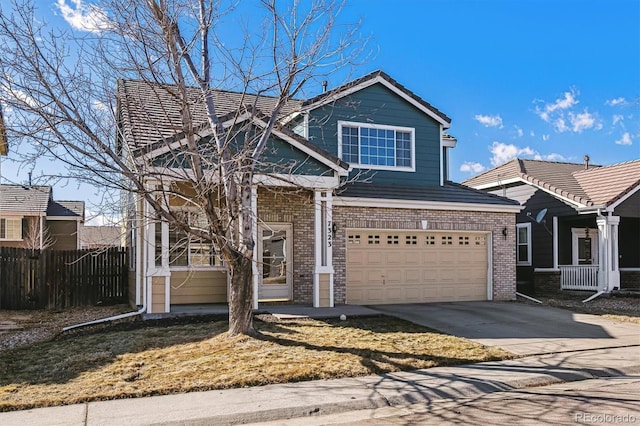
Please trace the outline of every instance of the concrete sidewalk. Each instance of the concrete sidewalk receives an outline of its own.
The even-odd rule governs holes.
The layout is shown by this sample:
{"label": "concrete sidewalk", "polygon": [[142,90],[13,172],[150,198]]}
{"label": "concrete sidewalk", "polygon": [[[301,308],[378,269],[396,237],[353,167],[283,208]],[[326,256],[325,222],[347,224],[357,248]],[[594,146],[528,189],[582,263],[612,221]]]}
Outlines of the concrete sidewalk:
{"label": "concrete sidewalk", "polygon": [[495,392],[583,379],[640,374],[640,346],[632,346],[557,353],[497,362],[491,362],[455,367],[445,367],[376,376],[272,385],[248,388],[99,402],[5,413],[0,413],[0,424],[5,426],[22,425],[204,425],[235,424],[328,414],[357,410],[418,403],[431,404],[437,401],[475,396]]}

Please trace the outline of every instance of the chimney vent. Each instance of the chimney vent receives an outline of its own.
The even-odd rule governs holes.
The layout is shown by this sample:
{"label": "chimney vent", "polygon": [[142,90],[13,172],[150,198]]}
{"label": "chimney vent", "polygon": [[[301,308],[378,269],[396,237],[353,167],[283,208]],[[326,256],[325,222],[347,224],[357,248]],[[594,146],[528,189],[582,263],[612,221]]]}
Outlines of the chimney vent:
{"label": "chimney vent", "polygon": [[590,157],[588,155],[584,155],[584,168],[586,171],[589,167],[589,165]]}
{"label": "chimney vent", "polygon": [[328,81],[327,80],[323,80],[322,83],[323,93],[326,93],[328,84]]}

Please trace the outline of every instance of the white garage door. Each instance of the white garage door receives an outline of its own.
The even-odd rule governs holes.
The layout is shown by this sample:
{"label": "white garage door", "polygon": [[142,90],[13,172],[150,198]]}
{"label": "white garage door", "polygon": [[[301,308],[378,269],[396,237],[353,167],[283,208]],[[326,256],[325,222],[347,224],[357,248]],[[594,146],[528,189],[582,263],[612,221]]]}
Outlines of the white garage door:
{"label": "white garage door", "polygon": [[487,234],[457,232],[360,230],[348,230],[347,247],[347,295],[346,302],[350,304],[380,304],[487,300],[488,244]]}

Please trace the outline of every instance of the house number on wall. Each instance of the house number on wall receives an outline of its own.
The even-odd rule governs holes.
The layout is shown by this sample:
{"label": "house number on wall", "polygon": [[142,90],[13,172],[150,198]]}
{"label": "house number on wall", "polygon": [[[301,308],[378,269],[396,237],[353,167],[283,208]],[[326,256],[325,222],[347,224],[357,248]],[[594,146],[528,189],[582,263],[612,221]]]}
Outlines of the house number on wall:
{"label": "house number on wall", "polygon": [[332,247],[332,223],[331,221],[327,221],[327,245],[328,247]]}

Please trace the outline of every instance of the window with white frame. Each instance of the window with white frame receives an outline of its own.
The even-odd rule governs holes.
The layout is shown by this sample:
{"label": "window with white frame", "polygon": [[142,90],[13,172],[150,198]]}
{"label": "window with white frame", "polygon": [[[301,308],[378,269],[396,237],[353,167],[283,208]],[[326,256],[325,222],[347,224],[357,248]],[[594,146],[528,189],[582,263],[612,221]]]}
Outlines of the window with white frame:
{"label": "window with white frame", "polygon": [[340,121],[338,125],[339,153],[342,160],[354,166],[373,169],[390,170],[415,170],[414,154],[415,138],[415,130],[411,128]]}
{"label": "window with white frame", "polygon": [[522,224],[516,224],[516,238],[517,250],[516,255],[517,259],[517,265],[526,266],[531,266],[531,223],[524,223]]}
{"label": "window with white frame", "polygon": [[0,218],[0,240],[23,240],[22,231],[22,217],[14,218],[10,218]]}
{"label": "window with white frame", "polygon": [[[170,266],[187,266],[200,267],[213,266],[216,264],[215,255],[212,243],[196,237],[177,226],[169,226],[169,262]],[[202,212],[184,211],[179,213],[182,218],[181,220],[186,221],[192,228],[205,230],[208,226],[207,218]]]}

